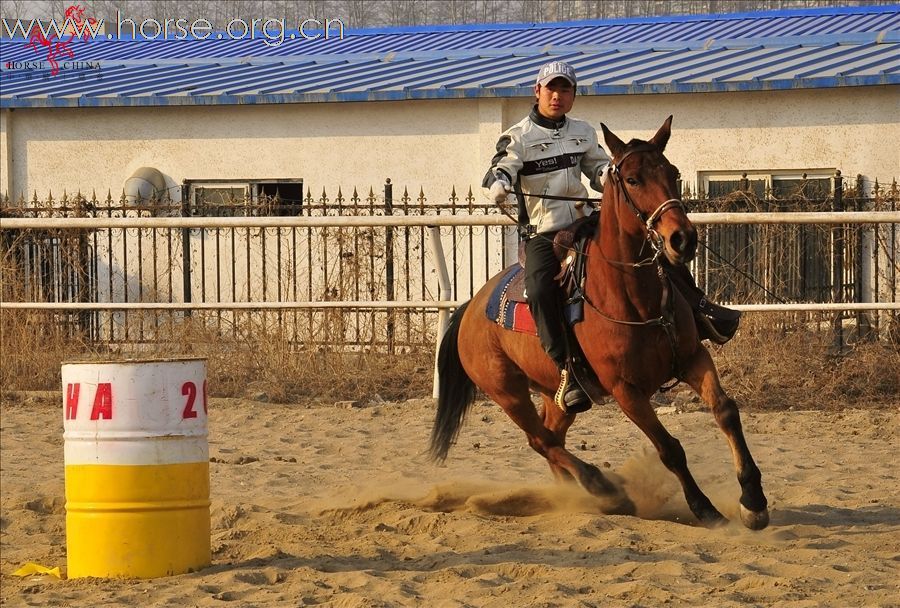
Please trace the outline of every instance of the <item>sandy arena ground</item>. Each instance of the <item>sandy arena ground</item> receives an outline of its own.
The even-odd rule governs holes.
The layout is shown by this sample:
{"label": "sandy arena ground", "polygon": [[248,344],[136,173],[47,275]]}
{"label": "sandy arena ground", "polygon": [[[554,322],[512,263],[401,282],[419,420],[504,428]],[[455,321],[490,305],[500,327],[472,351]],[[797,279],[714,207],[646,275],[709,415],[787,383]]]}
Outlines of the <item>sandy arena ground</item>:
{"label": "sandy arena ground", "polygon": [[[568,442],[579,456],[618,476],[639,508],[639,516],[603,515],[597,502],[575,489],[555,485],[544,461],[527,447],[524,437],[495,405],[476,403],[445,466],[434,465],[424,456],[433,416],[431,399],[392,403],[281,405],[238,399],[212,399],[209,407],[213,565],[201,572],[153,580],[60,580],[47,576],[12,577],[11,573],[25,562],[66,566],[61,397],[50,394],[5,395],[2,401],[0,596],[3,606],[326,606],[333,607],[454,606],[516,608],[526,606],[786,606],[790,607],[900,606],[900,496],[897,467],[900,410],[820,412],[794,411],[742,414],[750,445],[762,472],[772,514],[770,528],[752,533],[737,523],[713,531],[696,526],[673,476],[647,450],[649,443],[612,403],[578,417]],[[739,492],[726,443],[709,414],[689,403],[660,417],[682,442],[698,483],[727,516],[736,517]]]}

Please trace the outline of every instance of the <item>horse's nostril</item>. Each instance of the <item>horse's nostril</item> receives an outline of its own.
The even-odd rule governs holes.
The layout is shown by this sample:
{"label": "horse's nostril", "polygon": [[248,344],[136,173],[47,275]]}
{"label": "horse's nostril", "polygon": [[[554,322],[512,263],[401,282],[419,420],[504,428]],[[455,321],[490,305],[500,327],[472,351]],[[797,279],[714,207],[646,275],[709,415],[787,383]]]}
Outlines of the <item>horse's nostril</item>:
{"label": "horse's nostril", "polygon": [[670,239],[671,245],[673,249],[683,254],[687,246],[688,240],[686,235],[683,230],[679,230],[672,235]]}

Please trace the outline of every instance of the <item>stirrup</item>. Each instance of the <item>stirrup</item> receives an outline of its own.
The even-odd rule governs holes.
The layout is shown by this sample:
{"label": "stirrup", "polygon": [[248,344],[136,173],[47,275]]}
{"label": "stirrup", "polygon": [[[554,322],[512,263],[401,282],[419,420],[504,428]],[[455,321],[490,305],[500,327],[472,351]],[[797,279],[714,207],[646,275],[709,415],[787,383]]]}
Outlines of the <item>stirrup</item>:
{"label": "stirrup", "polygon": [[590,399],[574,378],[570,378],[570,371],[565,367],[560,370],[560,383],[554,396],[554,403],[560,408],[563,413],[568,414],[580,413],[588,410],[592,407],[592,403]]}

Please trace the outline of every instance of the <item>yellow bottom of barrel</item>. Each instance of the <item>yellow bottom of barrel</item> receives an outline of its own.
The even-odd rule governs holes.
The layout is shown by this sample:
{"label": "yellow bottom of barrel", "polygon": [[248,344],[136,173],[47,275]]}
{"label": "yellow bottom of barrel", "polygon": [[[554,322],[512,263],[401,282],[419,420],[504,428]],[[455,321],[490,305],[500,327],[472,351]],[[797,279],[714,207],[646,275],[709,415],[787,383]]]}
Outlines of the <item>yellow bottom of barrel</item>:
{"label": "yellow bottom of barrel", "polygon": [[65,468],[68,577],[123,577],[150,578],[185,573],[210,565],[209,467],[207,462],[162,465],[69,465]]}

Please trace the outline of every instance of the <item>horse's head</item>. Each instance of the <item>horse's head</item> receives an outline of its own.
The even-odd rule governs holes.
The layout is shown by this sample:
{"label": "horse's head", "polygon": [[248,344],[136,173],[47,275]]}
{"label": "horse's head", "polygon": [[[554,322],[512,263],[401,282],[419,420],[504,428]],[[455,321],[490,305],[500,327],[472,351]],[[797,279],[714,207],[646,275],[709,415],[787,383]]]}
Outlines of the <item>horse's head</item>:
{"label": "horse's head", "polygon": [[[685,264],[693,258],[697,245],[697,233],[682,204],[676,183],[679,172],[665,157],[663,153],[670,136],[672,116],[669,116],[653,138],[647,142],[633,139],[627,145],[601,123],[607,147],[613,157],[606,189],[614,189],[612,202],[617,205],[617,212],[624,208],[618,203],[625,203],[630,211],[640,221],[627,224],[624,217],[619,224],[642,231],[645,237],[673,264]],[[610,200],[604,195],[604,202]]]}

